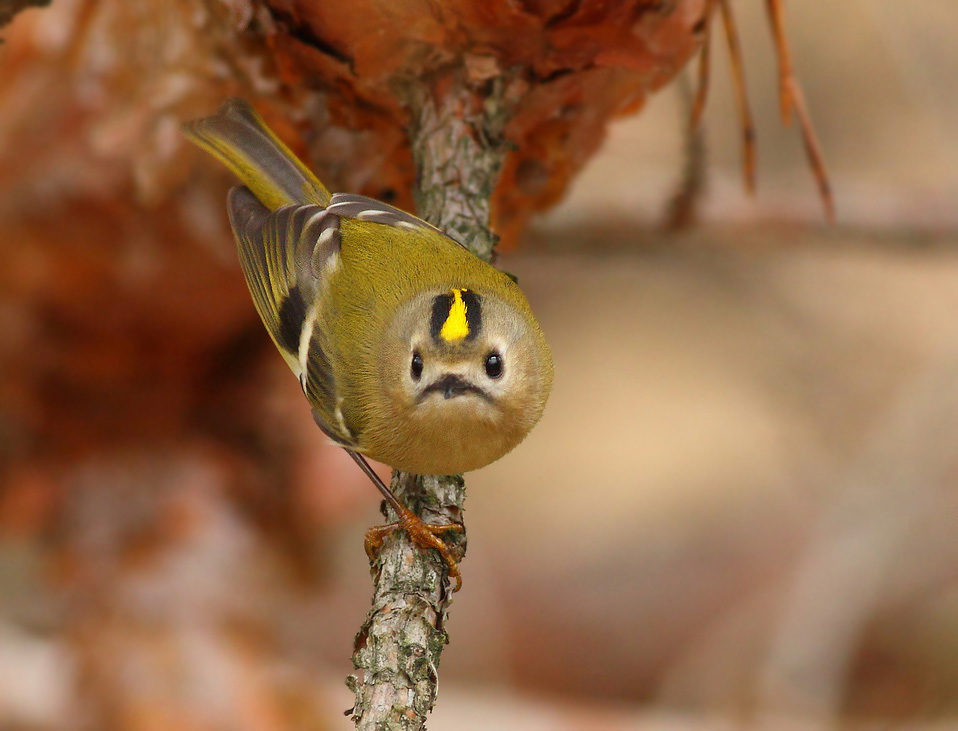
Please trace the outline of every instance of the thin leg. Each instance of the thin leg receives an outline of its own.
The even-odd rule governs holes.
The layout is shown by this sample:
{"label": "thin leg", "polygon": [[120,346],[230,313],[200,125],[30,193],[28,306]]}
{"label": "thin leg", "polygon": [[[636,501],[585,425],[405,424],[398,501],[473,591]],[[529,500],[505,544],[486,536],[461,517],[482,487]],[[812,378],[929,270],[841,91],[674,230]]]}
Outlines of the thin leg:
{"label": "thin leg", "polygon": [[426,523],[402,503],[398,499],[373,470],[363,456],[349,449],[345,449],[387,501],[399,517],[397,522],[372,528],[366,533],[365,548],[368,558],[373,561],[386,536],[398,529],[405,530],[415,544],[424,549],[434,549],[438,551],[447,565],[449,574],[456,582],[454,592],[461,588],[461,575],[456,562],[447,546],[438,536],[443,533],[453,530],[462,530],[458,524],[436,525]]}

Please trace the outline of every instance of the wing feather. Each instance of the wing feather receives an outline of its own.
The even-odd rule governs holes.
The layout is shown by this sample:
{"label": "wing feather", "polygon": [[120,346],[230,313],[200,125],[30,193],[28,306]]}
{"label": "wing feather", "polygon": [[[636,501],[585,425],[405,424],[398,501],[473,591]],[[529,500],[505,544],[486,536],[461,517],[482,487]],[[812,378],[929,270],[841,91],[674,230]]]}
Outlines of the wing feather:
{"label": "wing feather", "polygon": [[319,205],[285,206],[270,212],[246,187],[238,187],[231,191],[228,202],[230,218],[238,248],[240,263],[256,309],[273,340],[297,376],[301,376],[300,354],[301,336],[322,285],[324,271],[333,256],[338,255],[339,237],[321,236],[324,230],[338,230],[339,220]]}
{"label": "wing feather", "polygon": [[360,428],[349,422],[343,411],[343,394],[337,391],[337,379],[330,357],[334,346],[318,325],[323,321],[320,310],[324,286],[337,269],[341,242],[340,219],[352,219],[411,231],[416,230],[445,234],[426,222],[401,210],[367,197],[349,194],[334,194],[326,207],[314,204],[283,206],[272,211],[262,204],[248,188],[240,186],[230,192],[228,207],[242,268],[257,311],[278,349],[299,379],[304,392],[313,407],[314,418],[328,436],[341,445],[356,449]]}
{"label": "wing feather", "polygon": [[408,230],[425,230],[439,233],[461,246],[459,243],[431,224],[411,214],[389,205],[368,197],[355,194],[337,193],[331,196],[328,210],[340,217],[385,225]]}

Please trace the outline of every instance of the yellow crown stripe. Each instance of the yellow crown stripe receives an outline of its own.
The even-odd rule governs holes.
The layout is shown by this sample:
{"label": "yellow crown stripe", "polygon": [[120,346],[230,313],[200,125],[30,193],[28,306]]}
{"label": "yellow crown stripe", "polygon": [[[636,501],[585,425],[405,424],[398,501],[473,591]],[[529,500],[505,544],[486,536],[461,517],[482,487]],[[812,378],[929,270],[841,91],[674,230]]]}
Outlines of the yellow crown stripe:
{"label": "yellow crown stripe", "polygon": [[448,315],[440,331],[440,337],[447,342],[462,340],[468,336],[470,332],[467,316],[467,308],[462,296],[462,289],[452,289],[453,300],[450,306]]}

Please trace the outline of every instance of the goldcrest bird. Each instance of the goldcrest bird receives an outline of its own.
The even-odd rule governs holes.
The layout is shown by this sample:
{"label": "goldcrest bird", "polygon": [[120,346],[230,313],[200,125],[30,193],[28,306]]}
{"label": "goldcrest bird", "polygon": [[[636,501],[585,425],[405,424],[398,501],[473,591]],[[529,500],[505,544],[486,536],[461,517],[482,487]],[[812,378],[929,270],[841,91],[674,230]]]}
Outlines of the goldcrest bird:
{"label": "goldcrest bird", "polygon": [[460,585],[458,568],[437,534],[460,527],[427,525],[397,500],[364,460],[362,454],[403,471],[429,475],[456,474],[486,466],[514,448],[540,419],[552,385],[553,367],[550,349],[523,293],[510,277],[486,263],[437,228],[408,213],[364,196],[331,193],[288,149],[244,100],[230,99],[214,116],[184,124],[186,137],[224,162],[244,183],[228,193],[228,212],[242,267],[256,309],[272,339],[300,383],[322,432],[350,453],[398,513],[399,523],[381,529],[405,528],[417,543],[439,550]]}

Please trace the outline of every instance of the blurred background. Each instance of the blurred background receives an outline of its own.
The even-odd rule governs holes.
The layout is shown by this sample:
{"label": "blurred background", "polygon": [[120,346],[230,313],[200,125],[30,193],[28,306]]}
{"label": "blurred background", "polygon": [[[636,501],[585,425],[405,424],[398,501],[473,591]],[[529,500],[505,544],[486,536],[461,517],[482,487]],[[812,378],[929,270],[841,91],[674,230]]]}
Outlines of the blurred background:
{"label": "blurred background", "polygon": [[[678,79],[651,98],[641,114],[619,121],[559,206],[537,219],[500,265],[518,275],[555,350],[556,386],[542,423],[516,452],[468,478],[469,551],[451,613],[433,730],[958,728],[958,327],[958,46],[958,6],[951,0],[903,3],[809,0],[787,6],[794,59],[830,168],[839,223],[826,227],[798,132],[779,123],[774,55],[762,2],[736,1],[758,134],[758,193],[751,199],[742,190],[740,137],[724,44],[713,43],[713,80],[705,122],[705,161],[697,224],[676,232],[665,224],[685,167],[690,79]],[[180,92],[176,76],[144,80],[141,59],[180,54],[189,73],[212,73],[184,51],[203,25],[117,50],[95,40],[126,16],[75,0],[58,0],[50,9],[25,11],[4,34],[0,65],[0,137],[0,729],[330,729],[347,727],[349,657],[372,592],[361,534],[379,519],[377,495],[344,454],[323,443],[294,380],[274,352],[247,299],[220,201],[228,179],[180,143],[177,119],[153,115],[157,103]],[[63,98],[97,101],[106,77],[151,94],[99,118],[64,112]],[[66,38],[85,22],[90,44],[81,63]],[[159,27],[193,11],[175,2]]]}

